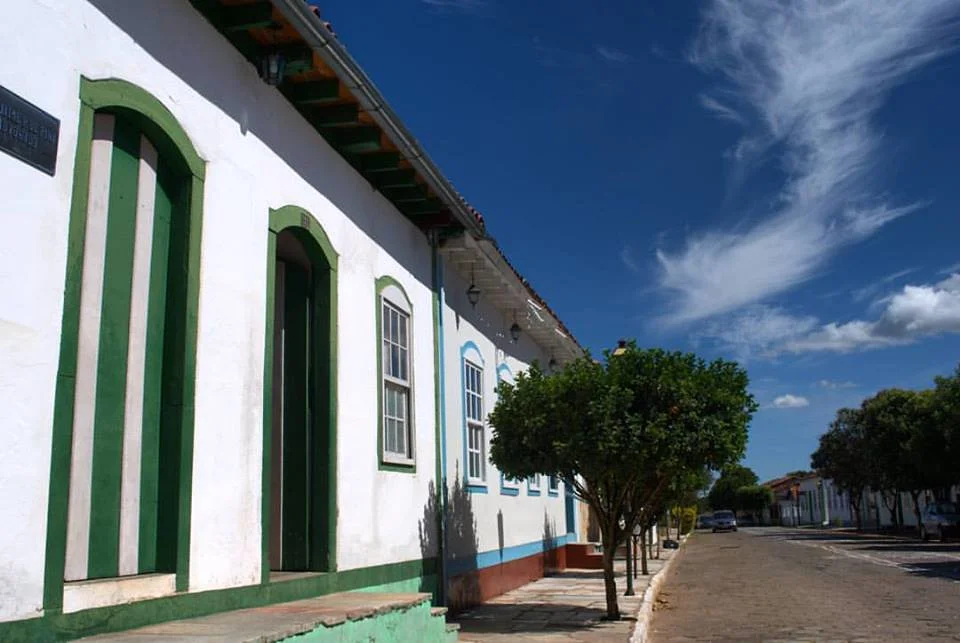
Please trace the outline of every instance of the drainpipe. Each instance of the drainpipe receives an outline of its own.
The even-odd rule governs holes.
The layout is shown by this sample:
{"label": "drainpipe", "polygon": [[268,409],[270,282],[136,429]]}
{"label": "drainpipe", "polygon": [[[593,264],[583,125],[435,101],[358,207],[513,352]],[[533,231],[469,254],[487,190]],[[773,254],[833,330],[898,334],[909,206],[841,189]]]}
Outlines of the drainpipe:
{"label": "drainpipe", "polygon": [[420,146],[390,107],[370,79],[304,0],[271,0],[272,4],[280,11],[308,44],[336,74],[357,99],[362,107],[387,134],[403,156],[425,179],[430,188],[441,198],[454,215],[458,222],[478,239],[486,239],[486,232],[454,188]]}
{"label": "drainpipe", "polygon": [[435,361],[436,429],[435,443],[436,447],[436,472],[439,513],[438,518],[438,561],[440,582],[438,594],[439,605],[447,605],[448,578],[446,561],[447,541],[446,519],[447,515],[447,482],[445,384],[445,352],[443,263],[439,251],[439,235],[437,229],[432,229],[429,233],[433,274],[433,284]]}

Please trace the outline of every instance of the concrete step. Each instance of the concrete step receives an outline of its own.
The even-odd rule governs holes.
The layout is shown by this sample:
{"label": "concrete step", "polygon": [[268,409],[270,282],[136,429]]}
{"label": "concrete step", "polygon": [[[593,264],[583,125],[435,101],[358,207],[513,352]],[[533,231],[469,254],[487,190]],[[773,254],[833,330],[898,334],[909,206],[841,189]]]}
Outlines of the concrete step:
{"label": "concrete step", "polygon": [[313,641],[378,640],[392,636],[394,640],[412,640],[441,643],[456,641],[456,629],[451,629],[445,619],[446,609],[430,607],[431,595],[426,593],[387,593],[358,591],[332,594],[304,600],[220,613],[198,618],[176,621],[120,632],[92,637],[83,640],[104,642],[169,643],[174,640],[201,640],[207,643],[235,643],[258,642],[269,643],[303,635]]}

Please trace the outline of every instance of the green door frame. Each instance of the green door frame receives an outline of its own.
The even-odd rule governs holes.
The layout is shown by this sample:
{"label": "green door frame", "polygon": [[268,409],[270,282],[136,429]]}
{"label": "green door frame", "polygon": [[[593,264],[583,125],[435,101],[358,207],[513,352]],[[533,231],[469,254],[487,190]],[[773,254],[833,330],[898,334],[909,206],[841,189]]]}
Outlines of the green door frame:
{"label": "green door frame", "polygon": [[94,116],[97,111],[109,111],[129,119],[151,139],[160,154],[168,159],[188,184],[186,237],[184,246],[187,262],[186,288],[182,317],[182,354],[176,355],[183,377],[177,396],[181,405],[177,414],[181,433],[176,556],[176,591],[186,591],[189,583],[189,563],[197,328],[205,162],[199,155],[185,131],[169,110],[156,98],[140,87],[119,79],[91,80],[81,76],[79,88],[80,111],[69,224],[60,352],[55,395],[45,560],[43,606],[46,613],[62,611],[70,478],[81,287]]}
{"label": "green door frame", "polygon": [[328,339],[312,343],[316,365],[314,386],[315,406],[311,422],[319,439],[314,442],[314,462],[325,467],[326,494],[310,494],[311,523],[309,531],[310,570],[336,572],[337,476],[337,276],[338,256],[321,226],[309,212],[297,206],[289,205],[269,211],[269,226],[265,312],[266,322],[264,364],[262,488],[262,559],[261,584],[269,584],[270,568],[271,473],[274,334],[274,320],[277,237],[281,231],[290,230],[298,237],[315,267],[313,300],[316,307],[328,306],[327,314],[313,315],[313,337]]}

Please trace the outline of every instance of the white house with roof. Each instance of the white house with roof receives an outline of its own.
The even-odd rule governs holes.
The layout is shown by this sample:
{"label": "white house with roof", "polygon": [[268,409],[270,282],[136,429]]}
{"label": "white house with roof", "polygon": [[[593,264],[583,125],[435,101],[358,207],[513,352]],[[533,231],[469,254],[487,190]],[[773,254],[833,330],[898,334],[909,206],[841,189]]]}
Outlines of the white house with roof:
{"label": "white house with roof", "polygon": [[560,480],[506,481],[490,463],[487,413],[495,403],[497,382],[508,381],[534,362],[557,366],[583,353],[563,324],[501,254],[477,213],[468,207],[311,6],[300,0],[78,0],[68,3],[25,0],[7,6],[0,33],[7,52],[0,62],[0,178],[7,233],[0,238],[0,426],[6,439],[0,465],[0,640],[43,640],[112,630],[355,589],[433,592],[438,602],[464,606],[509,589],[564,563],[563,546],[576,530],[579,510]]}

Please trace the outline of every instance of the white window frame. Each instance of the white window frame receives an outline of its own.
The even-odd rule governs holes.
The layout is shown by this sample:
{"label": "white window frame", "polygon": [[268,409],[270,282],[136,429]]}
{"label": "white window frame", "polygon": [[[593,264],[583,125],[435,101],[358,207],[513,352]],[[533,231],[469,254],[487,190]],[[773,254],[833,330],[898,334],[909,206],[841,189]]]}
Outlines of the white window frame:
{"label": "white window frame", "polygon": [[535,474],[527,478],[528,492],[530,491],[541,492],[540,479],[540,474]]}
{"label": "white window frame", "polygon": [[[463,382],[463,394],[465,429],[465,445],[466,461],[464,465],[467,483],[481,485],[486,483],[486,429],[484,405],[483,377],[484,371],[482,366],[464,357],[462,370]],[[479,471],[472,470],[473,455],[476,455]],[[472,440],[478,432],[479,440]]]}
{"label": "white window frame", "polygon": [[[416,461],[416,434],[414,420],[414,400],[412,308],[402,290],[395,285],[390,284],[380,290],[378,298],[378,310],[380,335],[377,339],[380,356],[380,366],[379,381],[381,401],[379,424],[380,424],[381,458],[382,462],[395,465],[414,466]],[[388,436],[389,422],[404,422],[403,437],[405,444],[403,453],[396,449],[388,449]],[[388,410],[388,394],[390,390],[405,392],[405,407],[402,418],[399,414],[389,415]],[[401,359],[401,374],[405,365],[406,379],[388,372],[391,362],[391,354],[388,348],[396,347],[398,351],[404,355]],[[399,319],[405,322],[406,337],[393,337],[390,331],[391,316],[397,314],[399,331]]]}

